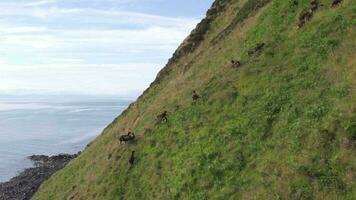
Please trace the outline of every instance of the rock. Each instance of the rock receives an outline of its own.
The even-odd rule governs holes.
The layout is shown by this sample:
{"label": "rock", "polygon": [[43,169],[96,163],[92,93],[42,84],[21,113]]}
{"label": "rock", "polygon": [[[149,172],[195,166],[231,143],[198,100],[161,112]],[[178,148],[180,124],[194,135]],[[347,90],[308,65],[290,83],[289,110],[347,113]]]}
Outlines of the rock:
{"label": "rock", "polygon": [[42,183],[46,180],[53,174],[64,167],[66,165],[73,159],[77,157],[80,153],[72,155],[66,154],[55,155],[51,157],[43,155],[32,155],[27,158],[34,162],[35,167],[26,169],[17,176],[13,178],[8,182],[0,183],[0,200],[30,200]]}
{"label": "rock", "polygon": [[164,76],[165,76],[170,72],[173,65],[175,63],[184,56],[194,51],[200,44],[203,40],[208,31],[209,30],[212,23],[219,15],[222,12],[226,9],[229,4],[229,1],[225,0],[216,0],[208,11],[205,18],[199,23],[198,23],[196,27],[177,49],[169,60],[167,64],[158,74],[155,80],[151,85],[151,86],[160,83]]}

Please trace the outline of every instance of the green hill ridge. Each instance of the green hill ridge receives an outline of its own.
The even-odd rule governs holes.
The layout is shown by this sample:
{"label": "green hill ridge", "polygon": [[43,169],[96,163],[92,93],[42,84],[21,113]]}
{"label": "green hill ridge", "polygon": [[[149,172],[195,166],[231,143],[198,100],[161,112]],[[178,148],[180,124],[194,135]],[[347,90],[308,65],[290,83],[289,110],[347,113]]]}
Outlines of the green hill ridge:
{"label": "green hill ridge", "polygon": [[[181,45],[150,87],[123,113],[108,126],[99,137],[86,148],[81,155],[43,184],[33,200],[70,199],[74,200],[165,199],[320,199],[356,199],[356,4],[355,0],[344,0],[332,7],[333,0],[312,1],[308,0],[216,0],[205,18]],[[126,144],[120,144],[118,137],[130,130],[136,133],[136,139]],[[155,117],[167,110],[167,122],[157,123]],[[193,89],[202,97],[195,101],[191,99]],[[133,166],[128,163],[132,151],[136,152]],[[240,62],[232,65],[231,60]]]}

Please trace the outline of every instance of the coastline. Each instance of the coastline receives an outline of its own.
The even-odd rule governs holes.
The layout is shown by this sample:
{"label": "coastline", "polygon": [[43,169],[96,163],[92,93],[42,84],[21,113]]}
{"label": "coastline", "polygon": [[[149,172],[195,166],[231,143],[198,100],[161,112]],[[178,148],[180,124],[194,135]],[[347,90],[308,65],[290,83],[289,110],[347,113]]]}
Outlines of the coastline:
{"label": "coastline", "polygon": [[56,172],[60,170],[67,165],[70,161],[79,156],[81,152],[77,152],[79,153],[71,155],[69,154],[61,154],[53,156],[39,155],[32,155],[27,158],[32,161],[34,165],[33,167],[25,169],[19,174],[7,182],[0,183],[0,200],[30,200],[42,183],[48,179],[52,175]]}
{"label": "coastline", "polygon": [[75,97],[71,96],[25,96],[21,97],[17,96],[11,96],[5,97],[0,94],[0,125],[1,129],[0,140],[0,183],[8,181],[17,175],[25,169],[33,166],[33,162],[25,158],[31,155],[56,155],[61,153],[74,154],[84,149],[88,143],[92,142],[103,130],[109,124],[127,107],[130,101],[123,97],[113,98],[98,96],[89,97],[83,96],[79,96]]}

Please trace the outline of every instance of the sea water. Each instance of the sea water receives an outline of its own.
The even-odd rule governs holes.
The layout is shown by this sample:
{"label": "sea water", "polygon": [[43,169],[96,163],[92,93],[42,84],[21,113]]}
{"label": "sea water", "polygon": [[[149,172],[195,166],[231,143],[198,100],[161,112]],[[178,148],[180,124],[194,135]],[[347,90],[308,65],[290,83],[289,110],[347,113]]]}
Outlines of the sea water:
{"label": "sea water", "polygon": [[132,100],[109,97],[42,97],[8,97],[0,97],[0,182],[6,181],[15,176],[24,169],[29,167],[33,164],[25,157],[35,154],[53,155],[63,153],[73,154],[84,149],[87,144],[100,134],[105,127],[126,108]]}

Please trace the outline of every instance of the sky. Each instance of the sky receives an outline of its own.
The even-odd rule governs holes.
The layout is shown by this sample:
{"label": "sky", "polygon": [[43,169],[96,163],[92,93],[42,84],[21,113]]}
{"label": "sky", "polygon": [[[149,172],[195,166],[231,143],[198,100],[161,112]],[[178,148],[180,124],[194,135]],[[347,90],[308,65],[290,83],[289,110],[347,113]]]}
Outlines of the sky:
{"label": "sky", "polygon": [[178,46],[196,25],[205,15],[213,0],[0,0],[0,94],[47,94],[104,95],[137,96],[153,81],[158,71],[162,68]]}

